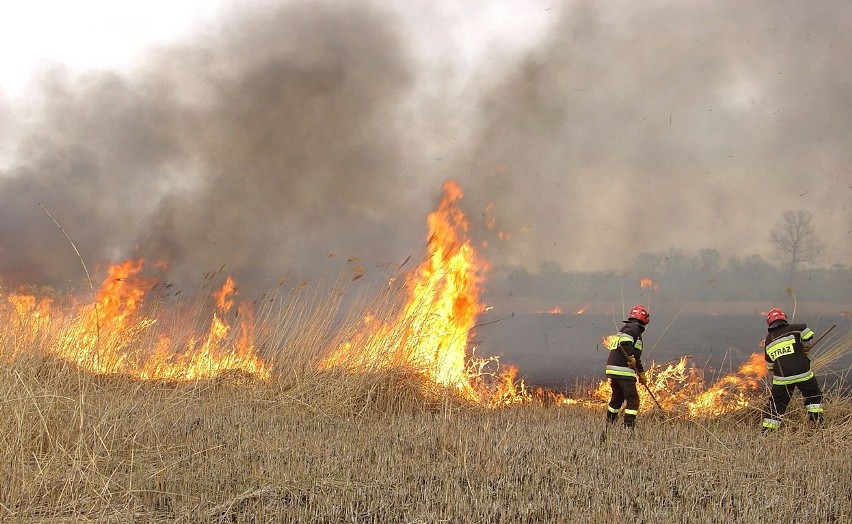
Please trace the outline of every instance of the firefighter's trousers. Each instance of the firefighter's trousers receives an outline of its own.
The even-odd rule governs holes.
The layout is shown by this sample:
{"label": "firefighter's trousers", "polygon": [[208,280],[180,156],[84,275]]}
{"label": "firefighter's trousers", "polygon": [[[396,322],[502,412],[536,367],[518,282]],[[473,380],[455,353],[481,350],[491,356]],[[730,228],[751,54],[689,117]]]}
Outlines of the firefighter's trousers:
{"label": "firefighter's trousers", "polygon": [[612,392],[607,411],[607,423],[614,423],[617,418],[622,405],[626,400],[626,406],[624,412],[624,426],[629,427],[633,427],[639,410],[639,396],[637,388],[637,379],[633,377],[610,376],[610,384]]}
{"label": "firefighter's trousers", "polygon": [[803,402],[808,413],[809,420],[817,424],[821,424],[823,410],[822,403],[822,392],[815,376],[805,381],[784,385],[773,385],[766,409],[766,417],[763,422],[763,427],[770,430],[779,428],[781,424],[781,417],[786,411],[796,388],[802,392]]}

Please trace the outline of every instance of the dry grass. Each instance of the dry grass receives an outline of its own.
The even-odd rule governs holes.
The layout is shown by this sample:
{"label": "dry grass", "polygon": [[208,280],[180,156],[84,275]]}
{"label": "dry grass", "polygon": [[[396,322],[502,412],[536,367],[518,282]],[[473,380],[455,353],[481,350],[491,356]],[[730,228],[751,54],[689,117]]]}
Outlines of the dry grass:
{"label": "dry grass", "polygon": [[[330,292],[325,298],[312,295],[257,308],[257,344],[264,355],[276,355],[274,378],[264,382],[236,372],[212,381],[155,382],[88,374],[43,350],[58,337],[23,326],[2,330],[3,362],[0,366],[0,405],[5,415],[0,423],[0,521],[13,523],[128,522],[234,523],[241,522],[711,522],[729,521],[852,522],[849,441],[852,437],[852,400],[828,395],[826,429],[809,429],[800,401],[789,410],[784,428],[775,435],[760,436],[758,411],[750,409],[703,422],[646,413],[633,433],[617,428],[603,434],[604,402],[588,407],[536,403],[492,409],[469,405],[405,368],[355,374],[316,369],[323,352],[346,337],[348,317],[337,314],[340,296]],[[143,334],[136,342],[140,351],[156,336]],[[201,315],[185,329],[206,324]]]}
{"label": "dry grass", "polygon": [[33,358],[0,368],[0,396],[6,416],[0,427],[0,517],[5,522],[561,522],[575,521],[744,522],[781,518],[794,522],[849,522],[852,516],[848,443],[852,435],[852,403],[845,399],[829,398],[826,430],[808,429],[800,405],[791,409],[785,429],[776,435],[761,437],[756,413],[746,412],[702,422],[646,415],[633,433],[615,427],[602,441],[603,410],[568,406],[519,406],[498,410],[474,408],[448,398],[424,393],[416,378],[399,371],[359,377],[321,373],[297,386],[284,386],[280,381],[258,382],[235,376],[208,382],[169,384],[84,375],[60,362]]}

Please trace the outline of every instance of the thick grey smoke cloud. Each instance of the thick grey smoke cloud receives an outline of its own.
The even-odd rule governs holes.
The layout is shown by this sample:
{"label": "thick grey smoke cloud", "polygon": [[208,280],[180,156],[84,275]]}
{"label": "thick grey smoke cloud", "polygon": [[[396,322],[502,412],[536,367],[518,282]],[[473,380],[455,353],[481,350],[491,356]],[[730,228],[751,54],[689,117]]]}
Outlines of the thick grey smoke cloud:
{"label": "thick grey smoke cloud", "polygon": [[852,19],[852,5],[841,2],[806,4],[795,2],[675,2],[657,3],[581,3],[565,9],[543,42],[520,61],[487,73],[490,85],[481,100],[479,133],[470,162],[474,190],[497,203],[510,231],[529,225],[529,233],[515,236],[511,251],[520,263],[538,258],[560,261],[565,268],[627,267],[638,252],[678,248],[694,253],[702,247],[716,248],[726,255],[770,254],[767,234],[784,210],[801,209],[814,212],[818,232],[827,245],[825,261],[836,262],[852,260],[852,207],[846,206],[852,195],[852,153],[846,131],[852,124],[852,70],[844,66],[852,53],[852,37],[846,28]]}
{"label": "thick grey smoke cloud", "polygon": [[[426,214],[436,206],[444,178],[460,179],[477,240],[490,240],[486,255],[494,263],[520,263],[532,268],[554,260],[567,269],[627,268],[641,250],[718,248],[724,255],[770,254],[768,234],[784,209],[812,210],[830,263],[852,260],[852,181],[848,132],[852,120],[850,4],[781,2],[717,3],[678,1],[640,4],[569,2],[553,5],[551,25],[524,54],[488,53],[463,76],[450,48],[446,67],[419,59],[432,31],[421,26],[442,18],[414,15],[376,3],[283,3],[275,7],[231,11],[192,41],[154,50],[131,74],[103,71],[77,77],[55,70],[44,73],[33,96],[38,109],[22,123],[10,166],[0,179],[0,275],[12,282],[55,283],[80,277],[79,260],[37,201],[54,215],[90,264],[140,256],[169,262],[170,279],[191,280],[223,265],[241,280],[264,286],[287,274],[316,274],[333,260],[355,257],[367,268],[415,257],[423,250]],[[498,227],[513,235],[503,243],[485,230],[482,212],[491,202]]]}
{"label": "thick grey smoke cloud", "polygon": [[371,262],[398,257],[408,241],[398,242],[396,234],[418,232],[415,242],[422,241],[422,222],[430,202],[412,202],[399,144],[400,124],[396,111],[411,84],[411,66],[391,15],[367,6],[337,7],[314,4],[287,6],[265,13],[237,13],[209,38],[153,52],[146,63],[128,77],[104,71],[73,80],[54,71],[40,81],[42,112],[18,151],[18,164],[3,182],[2,255],[5,276],[20,280],[58,280],[81,272],[75,255],[36,201],[42,202],[73,240],[85,258],[103,263],[134,255],[169,263],[172,278],[191,279],[223,265],[246,280],[279,278],[294,270],[314,274],[328,256],[363,256]]}

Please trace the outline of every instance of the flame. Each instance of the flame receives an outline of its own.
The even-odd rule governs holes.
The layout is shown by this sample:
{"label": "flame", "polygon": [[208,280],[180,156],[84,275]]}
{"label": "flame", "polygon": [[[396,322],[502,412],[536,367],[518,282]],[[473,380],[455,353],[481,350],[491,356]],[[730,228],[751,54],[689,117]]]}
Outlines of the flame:
{"label": "flame", "polygon": [[230,275],[228,276],[221,289],[212,293],[212,295],[216,302],[217,308],[221,311],[226,312],[230,310],[234,303],[232,296],[237,293],[235,283]]}
{"label": "flame", "polygon": [[[481,286],[488,263],[479,257],[467,237],[468,221],[457,205],[463,196],[461,188],[452,180],[443,185],[445,194],[437,210],[427,216],[428,232],[427,253],[423,263],[406,278],[404,304],[394,319],[383,320],[373,317],[363,323],[361,329],[327,356],[321,364],[322,369],[338,368],[356,372],[401,367],[416,370],[432,382],[453,389],[469,400],[502,403],[525,393],[525,388],[516,384],[517,369],[509,368],[497,373],[486,371],[488,364],[500,364],[496,358],[478,359],[469,348],[469,338],[477,317],[486,308],[480,301]],[[487,377],[496,377],[496,391],[485,387]]]}
{"label": "flame", "polygon": [[9,340],[0,341],[4,345],[5,351],[0,350],[0,354],[11,360],[31,347],[37,344],[42,335],[49,327],[51,323],[51,312],[53,300],[49,298],[39,298],[26,294],[13,293],[7,296],[8,304],[12,306],[11,311],[4,311],[3,318],[11,318],[16,321],[7,323],[1,335],[9,335]]}
{"label": "flame", "polygon": [[650,289],[656,291],[658,288],[658,286],[652,279],[648,278],[642,278],[640,281],[640,287],[643,289]]}
{"label": "flame", "polygon": [[[701,370],[691,363],[689,357],[683,356],[676,362],[663,365],[652,364],[646,371],[649,387],[639,387],[640,400],[643,410],[653,409],[655,404],[649,395],[653,394],[664,410],[672,412],[682,413],[693,418],[708,418],[739,410],[750,405],[764,389],[763,379],[767,373],[763,353],[754,353],[736,372],[725,375],[708,385]],[[600,401],[608,401],[610,394],[609,381],[605,380],[600,382],[592,395]]]}
{"label": "flame", "polygon": [[575,311],[575,315],[584,315],[590,306],[589,304],[586,304]]}
{"label": "flame", "polygon": [[143,261],[128,260],[122,263],[110,266],[107,271],[107,277],[96,295],[94,303],[82,307],[77,319],[62,337],[60,343],[55,347],[57,356],[89,371],[99,374],[119,373],[131,365],[128,361],[131,346],[138,340],[139,335],[153,324],[154,320],[138,316],[138,310],[145,293],[144,289],[153,283],[137,276],[142,269]]}
{"label": "flame", "polygon": [[208,333],[203,337],[192,336],[182,343],[179,335],[167,333],[157,325],[158,320],[143,312],[145,294],[156,280],[142,277],[144,259],[125,261],[108,267],[105,278],[92,303],[79,306],[72,305],[68,310],[54,310],[52,300],[17,294],[7,296],[11,311],[21,332],[16,334],[17,347],[33,347],[35,341],[55,336],[55,343],[42,344],[46,351],[84,370],[100,375],[117,374],[148,380],[190,380],[215,377],[227,371],[241,371],[260,378],[268,378],[271,370],[255,353],[253,343],[253,317],[250,307],[244,303],[238,307],[241,319],[236,336],[228,336],[233,328],[222,318],[234,304],[235,284],[229,276],[222,289],[213,294],[216,304]]}
{"label": "flame", "polygon": [[762,353],[755,353],[733,374],[727,375],[718,380],[709,388],[687,403],[688,412],[693,416],[711,416],[718,415],[744,407],[749,405],[751,394],[762,389],[762,380],[766,374],[766,364]]}
{"label": "flame", "polygon": [[[356,372],[403,368],[416,371],[430,382],[454,390],[463,398],[490,406],[532,402],[543,402],[599,408],[609,397],[608,381],[603,381],[592,391],[576,398],[542,388],[528,389],[515,366],[501,365],[497,357],[478,358],[470,342],[477,316],[487,309],[479,299],[488,263],[477,254],[467,236],[468,221],[457,205],[464,195],[456,182],[447,181],[440,206],[427,217],[428,231],[425,260],[404,278],[390,280],[389,288],[400,290],[400,301],[391,313],[367,313],[349,336],[335,345],[319,366],[324,369],[336,368]],[[92,303],[58,308],[52,298],[40,298],[23,292],[8,294],[0,305],[6,328],[0,330],[0,356],[7,358],[39,347],[84,370],[98,374],[119,374],[143,380],[196,380],[213,378],[233,370],[262,379],[271,378],[272,366],[259,357],[255,345],[257,324],[250,304],[237,302],[237,285],[229,275],[220,289],[210,294],[213,304],[209,324],[199,332],[168,328],[169,313],[180,317],[181,313],[148,308],[144,299],[156,280],[143,277],[144,260],[127,260],[109,267],[106,276]],[[664,365],[651,364],[647,372],[649,385],[639,389],[644,409],[654,409],[651,392],[664,408],[692,417],[715,416],[747,406],[763,388],[762,381],[766,372],[762,353],[756,353],[736,371],[710,383],[688,357]],[[641,279],[642,288],[658,288],[650,279]],[[363,268],[357,265],[354,280],[363,274]],[[614,334],[601,340],[607,348]],[[545,313],[560,314],[562,309],[555,307]],[[575,313],[585,314],[588,304]],[[220,270],[204,277],[213,279]]]}
{"label": "flame", "polygon": [[182,353],[170,354],[168,347],[168,340],[162,340],[154,354],[145,363],[140,373],[141,378],[151,378],[181,380],[211,379],[227,371],[239,371],[265,380],[271,377],[270,367],[257,356],[254,346],[254,314],[248,303],[240,304],[237,309],[239,321],[237,337],[229,337],[232,327],[222,318],[234,305],[233,295],[238,294],[233,279],[229,276],[222,288],[212,294],[216,302],[217,309],[213,314],[206,338],[201,342],[194,338],[187,343]]}
{"label": "flame", "polygon": [[555,315],[562,314],[563,312],[562,308],[558,306],[554,306],[554,307],[548,310],[541,310],[534,312],[537,314],[548,314]]}

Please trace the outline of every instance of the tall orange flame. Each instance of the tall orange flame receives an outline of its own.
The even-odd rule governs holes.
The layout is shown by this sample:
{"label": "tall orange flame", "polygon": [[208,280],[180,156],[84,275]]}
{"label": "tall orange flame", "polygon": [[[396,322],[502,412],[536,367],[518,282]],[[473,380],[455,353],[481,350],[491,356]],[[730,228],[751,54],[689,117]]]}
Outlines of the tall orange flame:
{"label": "tall orange flame", "polygon": [[461,188],[453,181],[447,181],[443,187],[445,194],[438,209],[430,214],[427,220],[429,231],[425,261],[406,280],[407,299],[397,317],[389,321],[375,320],[364,324],[364,328],[330,354],[322,364],[326,369],[335,367],[355,371],[403,367],[418,370],[432,382],[453,388],[470,400],[481,400],[482,395],[470,370],[471,358],[468,354],[469,337],[478,315],[485,309],[479,300],[481,283],[488,266],[486,261],[479,258],[466,235],[469,223],[457,204],[463,195]]}

